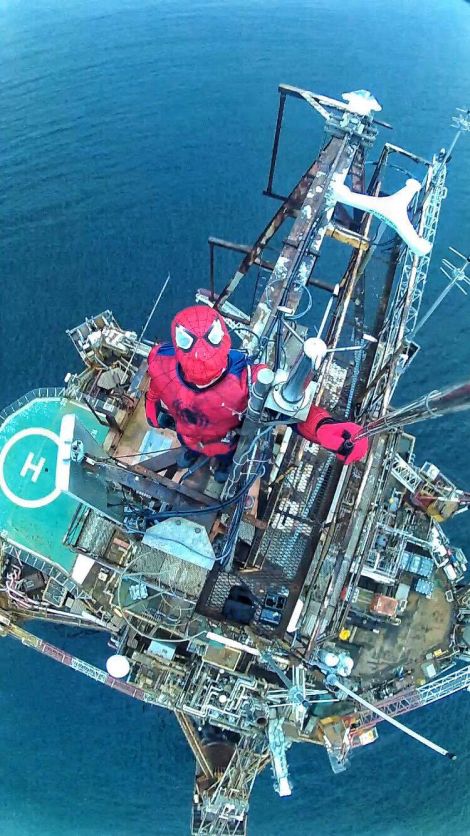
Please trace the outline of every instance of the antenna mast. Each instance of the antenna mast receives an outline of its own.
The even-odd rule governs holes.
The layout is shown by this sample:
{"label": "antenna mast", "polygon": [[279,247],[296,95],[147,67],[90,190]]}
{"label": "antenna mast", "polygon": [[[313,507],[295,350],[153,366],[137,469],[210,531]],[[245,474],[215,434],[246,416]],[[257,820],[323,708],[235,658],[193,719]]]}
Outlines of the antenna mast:
{"label": "antenna mast", "polygon": [[470,285],[470,277],[465,273],[470,262],[470,257],[464,255],[452,247],[449,247],[450,251],[463,260],[463,264],[459,267],[455,266],[447,259],[442,260],[441,270],[448,279],[450,283],[446,286],[427,312],[421,319],[416,326],[413,335],[414,338],[417,333],[429,319],[455,284],[464,295],[468,295],[462,286],[464,284]]}
{"label": "antenna mast", "polygon": [[395,410],[367,424],[354,440],[371,437],[385,431],[395,430],[407,425],[431,418],[435,418],[446,414],[470,409],[470,380],[459,385],[453,386],[441,391],[434,390],[421,398]]}

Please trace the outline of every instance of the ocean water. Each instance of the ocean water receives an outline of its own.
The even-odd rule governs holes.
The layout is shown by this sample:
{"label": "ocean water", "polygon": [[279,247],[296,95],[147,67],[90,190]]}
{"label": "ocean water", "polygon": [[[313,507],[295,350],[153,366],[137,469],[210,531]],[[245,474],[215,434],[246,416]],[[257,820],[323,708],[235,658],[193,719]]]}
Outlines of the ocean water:
{"label": "ocean water", "polygon": [[[149,335],[165,335],[171,314],[191,301],[195,288],[208,283],[207,235],[213,234],[250,242],[273,208],[260,194],[266,180],[280,81],[336,96],[361,86],[372,90],[383,105],[383,118],[395,125],[392,140],[427,156],[451,140],[450,117],[456,107],[469,104],[470,3],[460,0],[182,0],[3,0],[0,7],[1,329],[1,407],[36,385],[60,385],[65,371],[78,367],[64,330],[108,306],[125,326],[139,330],[168,271],[173,279]],[[188,832],[193,774],[193,759],[171,714],[146,708],[8,640],[0,642],[0,832],[8,836],[180,836]],[[407,717],[407,723],[460,755],[453,764],[393,730],[380,728],[379,742],[354,756],[351,771],[334,778],[323,750],[296,746],[289,755],[295,794],[287,800],[273,794],[268,769],[255,784],[251,815],[252,836],[279,836],[294,828],[304,836],[437,836],[470,834],[470,696],[466,693]],[[422,349],[403,381],[399,397],[405,399],[468,376],[470,301],[455,292],[421,334]],[[437,264],[450,244],[468,253],[470,138],[465,136],[454,153],[426,303],[443,287]],[[419,427],[418,457],[434,460],[463,486],[469,487],[468,418],[459,416]],[[278,185],[281,192],[317,150],[322,128],[318,117],[296,102],[289,102]],[[104,637],[48,626],[47,637],[69,651],[102,665],[108,653]],[[455,540],[470,552],[470,523],[464,514],[450,526]]]}

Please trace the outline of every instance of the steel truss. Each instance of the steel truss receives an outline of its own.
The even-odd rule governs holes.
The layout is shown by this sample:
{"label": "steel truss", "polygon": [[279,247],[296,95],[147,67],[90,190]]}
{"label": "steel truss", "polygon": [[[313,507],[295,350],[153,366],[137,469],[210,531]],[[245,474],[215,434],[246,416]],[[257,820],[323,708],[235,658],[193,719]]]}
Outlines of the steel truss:
{"label": "steel truss", "polygon": [[194,804],[192,831],[193,836],[245,836],[250,795],[255,779],[268,761],[266,742],[264,737],[252,737],[244,736],[236,746],[231,759],[222,776],[215,786],[200,795],[200,800]]}
{"label": "steel truss", "polygon": [[[417,688],[412,688],[378,703],[377,706],[389,716],[397,716],[432,703],[451,695],[470,686],[470,665],[460,669]],[[383,719],[371,711],[363,711],[345,718],[345,722],[349,722],[354,725],[350,732],[352,739],[366,730],[378,724]]]}
{"label": "steel truss", "polygon": [[[374,417],[385,412],[389,403],[399,377],[406,367],[411,355],[411,340],[417,321],[427,278],[432,251],[429,255],[418,257],[407,248],[405,254],[402,268],[395,294],[389,305],[389,313],[382,329],[369,379],[368,392],[362,407],[362,413]],[[419,202],[420,192],[415,199],[413,209],[422,213],[417,232],[433,244],[435,238],[442,202],[448,193],[445,185],[447,166],[435,157],[429,168],[423,185],[424,195],[421,206]]]}

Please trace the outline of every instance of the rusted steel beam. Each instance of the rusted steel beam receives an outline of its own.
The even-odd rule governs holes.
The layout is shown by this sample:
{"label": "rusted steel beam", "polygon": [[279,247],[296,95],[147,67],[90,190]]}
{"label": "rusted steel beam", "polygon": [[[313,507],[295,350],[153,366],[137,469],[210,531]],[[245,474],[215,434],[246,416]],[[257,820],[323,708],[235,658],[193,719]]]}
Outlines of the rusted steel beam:
{"label": "rusted steel beam", "polygon": [[275,168],[276,164],[280,135],[284,111],[286,97],[286,93],[280,90],[280,97],[278,113],[276,125],[269,173],[268,178],[267,193],[271,194]]}
{"label": "rusted steel beam", "polygon": [[[350,111],[347,103],[324,96],[292,85],[279,84],[279,93],[291,96],[305,101],[313,107],[327,120],[329,113],[328,108],[344,111]],[[372,121],[376,124],[388,129],[392,129],[392,125],[374,117]]]}
{"label": "rusted steel beam", "polygon": [[317,161],[315,160],[293,189],[287,199],[278,209],[239,266],[233,277],[217,297],[215,306],[218,310],[235,290],[242,279],[260,256],[266,246],[287,218],[292,216],[293,211],[301,207],[317,169]]}
{"label": "rusted steel beam", "polygon": [[355,155],[351,169],[352,190],[362,193],[365,193],[365,159],[364,148],[360,145]]}
{"label": "rusted steel beam", "polygon": [[[301,208],[261,299],[252,322],[252,329],[258,337],[269,336],[275,323],[278,305],[284,305],[295,312],[302,295],[302,289],[308,282],[320,250],[334,206],[328,207],[325,200],[331,177],[334,173],[344,179],[349,170],[358,146],[344,136],[332,138],[322,151],[317,162],[315,174],[310,184]],[[268,351],[266,360],[269,366],[273,362],[274,349]],[[245,346],[250,350],[254,350],[253,338],[247,337]]]}
{"label": "rusted steel beam", "polygon": [[[96,463],[93,468],[95,473],[107,481],[122,485],[140,494],[160,499],[161,501],[173,503],[178,494],[184,499],[193,502],[197,505],[210,505],[214,504],[214,499],[183,484],[177,483],[171,479],[149,470],[142,465],[134,464],[132,470],[112,464],[102,463]],[[185,507],[186,514],[190,510]]]}
{"label": "rusted steel beam", "polygon": [[422,164],[428,166],[432,166],[432,161],[420,156],[413,153],[399,146],[395,145],[391,143],[386,143],[385,147],[388,153],[395,153],[401,156],[409,158],[417,163]]}
{"label": "rusted steel beam", "polygon": [[369,248],[369,240],[358,233],[352,231],[339,226],[330,224],[327,230],[327,235],[335,240],[337,240],[355,249],[366,250]]}
{"label": "rusted steel beam", "polygon": [[[250,245],[243,244],[229,241],[225,239],[217,238],[212,236],[207,239],[212,250],[215,247],[247,254],[251,253],[252,249]],[[260,266],[264,269],[271,271],[274,269],[275,264],[260,258],[256,258],[254,263]]]}
{"label": "rusted steel beam", "polygon": [[205,753],[204,748],[190,719],[180,710],[175,710],[174,714],[198,763],[205,777],[212,779],[214,774],[208,759]]}

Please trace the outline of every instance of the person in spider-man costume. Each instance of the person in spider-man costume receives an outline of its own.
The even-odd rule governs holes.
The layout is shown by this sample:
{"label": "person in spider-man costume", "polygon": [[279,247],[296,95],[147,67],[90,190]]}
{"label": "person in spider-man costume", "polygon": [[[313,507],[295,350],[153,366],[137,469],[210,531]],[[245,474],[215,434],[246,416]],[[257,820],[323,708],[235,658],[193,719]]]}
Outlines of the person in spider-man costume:
{"label": "person in spider-man costume", "polygon": [[[172,343],[157,344],[151,350],[148,360],[150,386],[146,396],[146,416],[150,426],[175,428],[184,450],[177,463],[182,467],[190,467],[200,454],[217,459],[217,467],[214,476],[217,481],[224,482],[227,478],[238,440],[238,431],[248,404],[250,382],[254,382],[262,365],[252,365],[250,359],[242,352],[231,348],[231,340],[224,320],[218,312],[206,306],[195,305],[179,312],[171,322]],[[361,428],[349,422],[339,424],[323,408],[312,406],[305,422],[296,425],[297,431],[306,438],[336,452],[338,458],[346,464],[363,457],[367,449],[367,441],[354,443],[351,450],[346,443]]]}
{"label": "person in spider-man costume", "polygon": [[218,312],[209,307],[196,305],[180,311],[173,320],[171,327],[172,344],[166,343],[154,346],[149,354],[148,369],[151,383],[146,397],[146,413],[148,422],[153,426],[169,426],[169,417],[173,420],[180,442],[186,447],[177,464],[188,468],[202,454],[208,457],[216,457],[217,467],[214,475],[217,481],[224,482],[227,478],[238,440],[237,431],[247,407],[249,392],[249,378],[254,381],[261,366],[252,366],[249,358],[242,352],[231,348],[231,340],[224,320]]}

